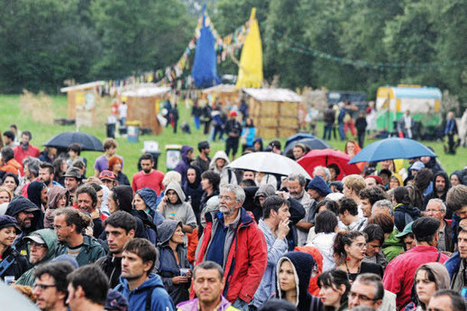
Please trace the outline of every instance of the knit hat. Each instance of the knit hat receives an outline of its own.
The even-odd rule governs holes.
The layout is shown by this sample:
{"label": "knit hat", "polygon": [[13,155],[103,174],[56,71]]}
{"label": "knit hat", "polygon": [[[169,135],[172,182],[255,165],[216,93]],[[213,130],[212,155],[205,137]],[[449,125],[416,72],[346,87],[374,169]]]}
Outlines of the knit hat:
{"label": "knit hat", "polygon": [[231,117],[236,117],[237,116],[237,112],[235,111],[231,111],[230,114]]}
{"label": "knit hat", "polygon": [[370,178],[376,179],[374,180],[378,183],[376,184],[383,185],[383,181],[382,181],[381,177],[380,177],[376,175],[369,175],[365,177],[365,179]]}
{"label": "knit hat", "polygon": [[307,189],[309,189],[317,191],[320,195],[320,196],[324,197],[330,193],[332,192],[324,180],[321,176],[315,176],[309,183],[308,182]]}
{"label": "knit hat", "polygon": [[0,229],[1,229],[9,227],[13,227],[15,228],[17,233],[20,233],[21,231],[16,219],[10,216],[4,215],[2,216],[0,216]]}
{"label": "knit hat", "polygon": [[430,236],[434,234],[438,231],[440,225],[440,221],[437,219],[429,217],[421,217],[414,221],[412,225],[412,231],[414,234],[417,240],[420,240],[426,237]]}
{"label": "knit hat", "polygon": [[128,310],[128,302],[126,298],[120,293],[117,291],[112,289],[108,291],[105,306],[105,310],[109,310],[124,311]]}

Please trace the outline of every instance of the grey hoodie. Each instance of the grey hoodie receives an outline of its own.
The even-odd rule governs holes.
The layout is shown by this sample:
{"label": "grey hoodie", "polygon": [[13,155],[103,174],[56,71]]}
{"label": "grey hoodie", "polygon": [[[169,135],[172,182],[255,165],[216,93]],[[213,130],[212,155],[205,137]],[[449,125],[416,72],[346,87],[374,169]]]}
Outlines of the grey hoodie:
{"label": "grey hoodie", "polygon": [[[171,216],[176,220],[181,221],[183,225],[187,225],[192,227],[193,229],[197,227],[196,217],[190,203],[185,202],[186,197],[179,183],[175,182],[170,182],[167,186],[164,192],[166,195],[169,190],[173,190],[177,193],[179,200],[174,204],[170,203],[168,200],[162,214],[166,219],[172,219]],[[160,211],[160,204],[159,209]]]}
{"label": "grey hoodie", "polygon": [[[222,151],[217,151],[212,159],[210,164],[209,169],[214,171],[220,174],[221,179],[220,183],[220,186],[227,184],[237,184],[237,179],[234,172],[230,170],[230,169],[226,167],[230,162],[226,153],[225,152],[221,150]],[[225,164],[223,168],[219,171],[216,166],[216,160],[218,159],[224,159],[226,163]]]}

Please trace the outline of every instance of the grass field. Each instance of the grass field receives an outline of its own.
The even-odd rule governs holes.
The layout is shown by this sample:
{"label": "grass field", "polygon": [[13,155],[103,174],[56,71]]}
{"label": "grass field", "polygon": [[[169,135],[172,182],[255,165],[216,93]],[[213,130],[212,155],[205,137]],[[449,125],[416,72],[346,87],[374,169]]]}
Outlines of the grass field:
{"label": "grass field", "polygon": [[[50,122],[43,123],[44,116],[53,116],[53,118],[65,118],[67,113],[67,101],[65,96],[56,96],[50,97],[50,105],[44,105],[46,110],[42,107],[27,110],[21,109],[21,100],[19,95],[0,95],[0,131],[7,131],[10,123],[16,123],[20,130],[30,130],[33,135],[32,144],[42,149],[42,144],[55,135],[61,132],[76,130],[74,126],[63,126],[55,125]],[[166,171],[166,163],[165,144],[187,144],[196,147],[198,142],[208,138],[200,131],[196,131],[190,114],[190,110],[185,108],[184,105],[179,105],[180,117],[179,125],[184,121],[189,121],[193,134],[173,133],[171,128],[166,128],[162,134],[158,136],[149,135],[141,136],[139,143],[129,143],[125,137],[116,138],[119,144],[118,154],[124,157],[125,165],[124,171],[130,178],[137,170],[137,161],[142,152],[144,140],[153,140],[158,142],[161,153],[158,163],[158,170]],[[443,149],[443,144],[439,142],[422,142],[429,146],[433,147],[442,165],[448,173],[461,168],[467,165],[467,148],[459,148],[456,155],[445,155]],[[95,128],[81,128],[80,131],[94,135],[103,141],[106,135],[104,121]],[[95,159],[102,154],[98,152],[83,152],[82,155],[88,159],[88,163],[93,164]],[[224,149],[224,143],[220,142],[211,143],[211,156],[218,150]],[[335,148],[343,150],[344,143],[337,140],[331,140],[330,144]],[[110,113],[110,101],[107,102],[108,109],[104,108],[98,110]],[[318,136],[322,136],[322,124],[318,124]],[[101,113],[98,119],[103,120],[107,119],[106,113]],[[285,137],[280,141],[285,144]],[[367,140],[366,145],[372,142]],[[42,105],[41,101],[36,105]]]}

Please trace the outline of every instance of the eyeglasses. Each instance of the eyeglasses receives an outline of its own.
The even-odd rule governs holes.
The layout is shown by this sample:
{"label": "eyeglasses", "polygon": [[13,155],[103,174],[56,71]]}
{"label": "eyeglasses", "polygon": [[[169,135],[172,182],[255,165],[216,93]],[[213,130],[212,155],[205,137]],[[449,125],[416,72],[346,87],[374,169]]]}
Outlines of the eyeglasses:
{"label": "eyeglasses", "polygon": [[41,244],[34,242],[28,242],[28,244],[30,247],[41,248],[47,248],[47,245],[45,244]]}
{"label": "eyeglasses", "polygon": [[366,246],[367,248],[367,243],[358,243],[353,245],[355,245],[355,246],[361,249],[365,248]]}
{"label": "eyeglasses", "polygon": [[34,284],[33,286],[34,290],[35,288],[39,288],[41,291],[45,290],[50,287],[56,287],[56,285],[54,284]]}
{"label": "eyeglasses", "polygon": [[348,296],[350,300],[351,299],[358,299],[363,302],[374,301],[379,300],[377,299],[371,298],[367,296],[363,295],[358,295],[360,294],[351,291]]}

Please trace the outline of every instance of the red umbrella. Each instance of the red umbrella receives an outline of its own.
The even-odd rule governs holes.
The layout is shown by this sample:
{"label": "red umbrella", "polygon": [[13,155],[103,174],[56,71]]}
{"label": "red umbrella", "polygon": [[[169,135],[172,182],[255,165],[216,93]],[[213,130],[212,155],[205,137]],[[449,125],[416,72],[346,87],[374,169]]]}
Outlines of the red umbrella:
{"label": "red umbrella", "polygon": [[309,152],[303,157],[297,161],[311,176],[315,167],[320,166],[324,166],[326,167],[331,164],[336,164],[340,169],[340,173],[337,177],[338,180],[340,180],[347,175],[354,174],[360,174],[361,170],[354,164],[348,164],[350,157],[345,153],[339,150],[325,149],[320,150],[316,149]]}

